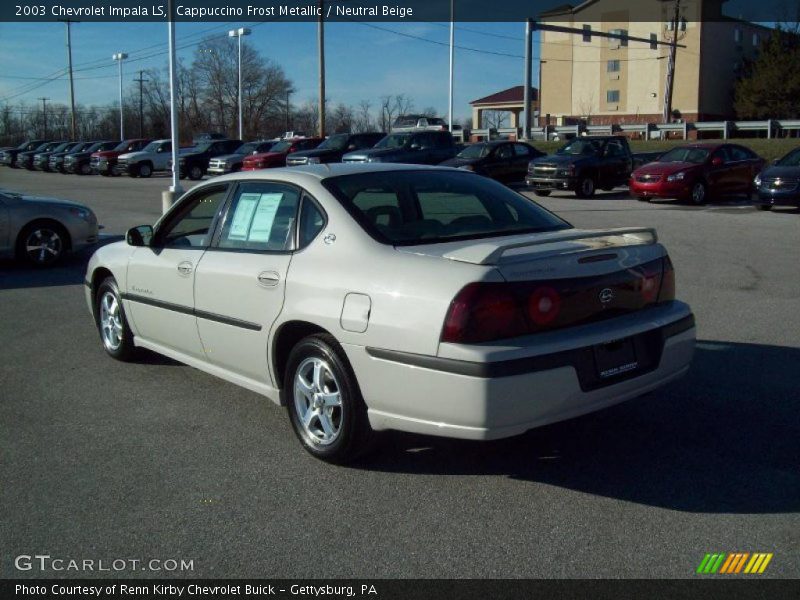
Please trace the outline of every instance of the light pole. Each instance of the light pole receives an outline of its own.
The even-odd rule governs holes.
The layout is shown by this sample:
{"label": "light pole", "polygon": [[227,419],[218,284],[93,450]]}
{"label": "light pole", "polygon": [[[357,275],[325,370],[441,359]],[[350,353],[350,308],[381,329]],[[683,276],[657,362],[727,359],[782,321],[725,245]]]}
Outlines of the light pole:
{"label": "light pole", "polygon": [[179,136],[177,99],[177,60],[176,55],[174,9],[173,0],[168,0],[168,35],[170,94],[170,122],[172,166],[172,184],[168,191],[162,192],[162,209],[165,213],[172,204],[183,192],[179,177],[180,170],[179,161]]}
{"label": "light pole", "polygon": [[229,37],[234,37],[238,38],[238,119],[239,139],[243,141],[243,117],[242,94],[242,36],[250,35],[251,31],[249,28],[240,28],[228,32]]}
{"label": "light pole", "polygon": [[124,140],[123,104],[122,72],[122,61],[128,58],[128,54],[124,53],[115,53],[112,57],[112,59],[118,62],[119,74],[119,100],[120,122],[120,140]]}
{"label": "light pole", "polygon": [[453,101],[454,79],[454,6],[455,0],[451,0],[450,5],[450,24],[449,47],[449,83],[448,106],[448,125],[451,135],[453,134]]}

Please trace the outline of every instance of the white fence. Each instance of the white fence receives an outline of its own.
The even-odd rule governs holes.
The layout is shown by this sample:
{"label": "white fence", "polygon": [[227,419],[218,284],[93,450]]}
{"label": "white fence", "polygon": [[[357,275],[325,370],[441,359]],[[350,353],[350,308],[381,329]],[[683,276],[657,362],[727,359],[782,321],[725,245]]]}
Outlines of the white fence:
{"label": "white fence", "polygon": [[[646,139],[677,136],[684,140],[688,138],[691,131],[702,133],[718,133],[722,139],[734,138],[739,132],[756,133],[764,133],[767,138],[771,138],[794,132],[796,136],[800,131],[800,120],[790,120],[772,119],[760,121],[711,121],[668,123],[589,125],[582,124],[559,126],[551,125],[540,127],[532,127],[527,138],[534,140],[550,140],[576,136],[584,134],[589,135],[636,134]],[[509,137],[524,139],[523,128],[501,128],[497,129],[476,129],[471,131],[471,136],[481,140]]]}

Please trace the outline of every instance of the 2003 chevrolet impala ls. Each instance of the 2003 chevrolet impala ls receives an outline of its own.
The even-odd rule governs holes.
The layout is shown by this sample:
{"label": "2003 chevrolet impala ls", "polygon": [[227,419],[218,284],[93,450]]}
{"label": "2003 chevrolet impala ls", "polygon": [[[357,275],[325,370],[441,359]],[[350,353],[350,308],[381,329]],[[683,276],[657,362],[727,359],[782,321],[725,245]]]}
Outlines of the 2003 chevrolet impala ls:
{"label": "2003 chevrolet impala ls", "polygon": [[316,457],[342,463],[362,452],[377,431],[391,429],[468,439],[494,439],[518,434],[538,426],[588,413],[646,393],[686,373],[694,351],[695,327],[690,307],[675,299],[674,268],[652,229],[579,230],[525,197],[480,175],[448,168],[382,164],[308,166],[222,176],[190,190],[154,225],[129,229],[126,241],[99,248],[88,265],[85,294],[106,351],[115,359],[130,360],[137,346],[147,348],[255,391],[287,406],[292,426],[303,446]]}

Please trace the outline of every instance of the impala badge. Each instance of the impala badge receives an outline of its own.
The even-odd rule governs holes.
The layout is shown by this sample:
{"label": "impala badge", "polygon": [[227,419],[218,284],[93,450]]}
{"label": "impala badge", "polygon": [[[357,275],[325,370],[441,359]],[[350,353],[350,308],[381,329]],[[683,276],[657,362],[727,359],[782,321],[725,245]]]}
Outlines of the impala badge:
{"label": "impala badge", "polygon": [[614,298],[614,291],[610,288],[605,288],[599,292],[598,298],[603,305],[610,303]]}

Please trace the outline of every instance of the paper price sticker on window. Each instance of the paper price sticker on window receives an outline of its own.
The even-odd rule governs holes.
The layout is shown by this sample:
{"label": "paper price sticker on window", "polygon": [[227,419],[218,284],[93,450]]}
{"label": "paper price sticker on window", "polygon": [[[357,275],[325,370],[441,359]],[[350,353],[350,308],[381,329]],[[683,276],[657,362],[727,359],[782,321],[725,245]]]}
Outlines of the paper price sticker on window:
{"label": "paper price sticker on window", "polygon": [[243,193],[239,198],[228,235],[229,239],[233,240],[263,242],[269,242],[271,231],[278,208],[283,197],[283,193]]}

